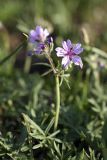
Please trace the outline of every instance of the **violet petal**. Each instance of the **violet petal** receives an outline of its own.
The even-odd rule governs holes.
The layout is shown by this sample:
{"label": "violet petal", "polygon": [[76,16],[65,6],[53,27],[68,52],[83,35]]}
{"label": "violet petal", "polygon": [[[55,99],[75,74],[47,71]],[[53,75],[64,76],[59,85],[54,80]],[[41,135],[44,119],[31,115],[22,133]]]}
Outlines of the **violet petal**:
{"label": "violet petal", "polygon": [[81,57],[77,56],[73,56],[72,58],[72,62],[76,65],[79,65],[81,69],[83,67],[83,63],[82,62]]}
{"label": "violet petal", "polygon": [[67,52],[69,48],[68,47],[66,41],[63,41],[62,44],[63,47]]}
{"label": "violet petal", "polygon": [[47,29],[44,29],[44,35],[45,37],[49,36],[49,33]]}
{"label": "violet petal", "polygon": [[66,43],[69,49],[73,47],[73,46],[70,40],[68,39]]}
{"label": "violet petal", "polygon": [[75,54],[81,54],[79,53],[83,52],[83,48],[82,48],[80,43],[77,43],[75,46],[74,44],[73,51]]}
{"label": "violet petal", "polygon": [[58,57],[62,57],[67,53],[63,48],[59,47],[58,46],[55,50],[58,52],[56,53]]}
{"label": "violet petal", "polygon": [[65,69],[70,63],[70,61],[69,56],[66,56],[62,58],[62,65]]}

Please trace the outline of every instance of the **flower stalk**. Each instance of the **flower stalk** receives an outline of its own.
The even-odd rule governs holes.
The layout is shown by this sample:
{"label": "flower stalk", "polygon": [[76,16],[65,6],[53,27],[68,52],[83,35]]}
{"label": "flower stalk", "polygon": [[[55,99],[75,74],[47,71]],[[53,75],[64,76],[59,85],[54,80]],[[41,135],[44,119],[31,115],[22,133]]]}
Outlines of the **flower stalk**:
{"label": "flower stalk", "polygon": [[45,54],[48,59],[52,69],[55,76],[56,88],[56,107],[55,116],[54,129],[56,131],[58,124],[59,119],[60,107],[60,88],[59,75],[57,72],[52,59],[50,56],[50,54],[45,52]]}
{"label": "flower stalk", "polygon": [[55,75],[56,85],[56,108],[55,117],[54,130],[56,130],[58,125],[59,118],[60,108],[60,89],[59,76],[58,74]]}
{"label": "flower stalk", "polygon": [[45,54],[50,64],[54,74],[56,74],[56,69],[53,62],[52,58],[51,58],[49,53],[45,52]]}

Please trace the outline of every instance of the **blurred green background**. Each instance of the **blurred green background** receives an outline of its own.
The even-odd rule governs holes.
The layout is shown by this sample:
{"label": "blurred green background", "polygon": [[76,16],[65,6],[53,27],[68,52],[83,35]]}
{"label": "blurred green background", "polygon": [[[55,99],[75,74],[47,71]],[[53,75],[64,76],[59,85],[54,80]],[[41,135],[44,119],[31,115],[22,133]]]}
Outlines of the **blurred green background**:
{"label": "blurred green background", "polygon": [[[106,16],[107,4],[106,0],[51,0],[14,0],[7,0],[3,1],[1,0],[0,3],[0,38],[1,36],[0,43],[0,57],[1,59],[11,51],[15,48],[16,48],[18,44],[23,41],[24,37],[22,33],[29,33],[29,30],[33,28],[37,25],[42,25],[43,27],[47,27],[50,32],[54,38],[55,41],[57,45],[60,45],[62,39],[69,38],[73,41],[75,42],[79,41],[83,42],[83,34],[82,32],[85,28],[85,30],[88,35],[89,43],[93,46],[95,46],[104,50],[107,51],[106,42],[107,44],[107,18]],[[19,62],[19,67],[23,62],[23,57],[24,57],[22,53],[18,56]],[[14,57],[12,63],[16,61],[15,60]],[[8,70],[12,67],[10,66],[9,65]],[[25,54],[25,49],[24,52]]]}
{"label": "blurred green background", "polygon": [[68,37],[72,39],[75,39],[79,37],[79,34],[77,34],[81,29],[83,26],[86,29],[89,35],[90,40],[91,44],[97,45],[97,46],[106,50],[107,34],[107,18],[106,16],[107,4],[106,0],[53,0],[14,0],[7,0],[3,1],[0,1],[0,20],[3,25],[3,27],[1,23],[1,32],[7,32],[9,35],[11,45],[13,44],[14,40],[15,37],[17,42],[18,40],[19,42],[20,35],[19,31],[28,32],[30,28],[34,28],[36,25],[40,24],[45,27],[47,26],[51,32],[57,36],[62,37]]}
{"label": "blurred green background", "polygon": [[[71,76],[69,80],[71,89],[69,89],[65,82],[61,88],[61,111],[59,123],[60,134],[56,137],[63,141],[63,146],[58,141],[55,146],[54,142],[45,142],[41,148],[33,151],[35,159],[42,160],[87,160],[107,160],[107,88],[107,20],[107,0],[4,0],[0,0],[0,85],[1,83],[0,92],[0,156],[1,160],[28,160],[30,151],[28,144],[29,138],[27,137],[28,133],[22,123],[22,112],[30,116],[43,130],[47,127],[53,116],[55,109],[54,85],[54,80],[51,74],[43,78],[39,75],[48,69],[41,66],[32,66],[32,62],[43,61],[45,60],[42,58],[32,58],[27,56],[27,51],[28,49],[27,44],[20,46],[26,39],[23,33],[27,33],[37,25],[41,25],[43,27],[47,27],[54,39],[55,47],[61,45],[61,40],[69,38],[73,43],[81,42],[85,48],[82,57],[84,65],[83,71],[76,67],[70,72]],[[12,53],[19,45],[20,49],[10,58],[3,62],[4,58]],[[41,142],[41,140],[33,139],[33,144],[37,144]],[[52,55],[56,63],[55,52],[53,51]],[[87,49],[88,46],[93,46],[94,48],[91,47]]]}

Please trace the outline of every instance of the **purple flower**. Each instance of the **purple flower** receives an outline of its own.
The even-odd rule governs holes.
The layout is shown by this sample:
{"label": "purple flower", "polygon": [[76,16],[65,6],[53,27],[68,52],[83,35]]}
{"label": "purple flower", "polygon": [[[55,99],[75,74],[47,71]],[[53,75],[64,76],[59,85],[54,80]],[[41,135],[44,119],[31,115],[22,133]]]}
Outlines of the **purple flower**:
{"label": "purple flower", "polygon": [[82,48],[80,43],[74,44],[72,44],[70,40],[66,40],[68,41],[63,41],[62,44],[63,48],[59,47],[58,47],[55,49],[57,53],[56,53],[58,57],[63,57],[62,60],[62,66],[65,68],[67,68],[70,63],[72,62],[76,65],[79,65],[82,69],[83,65],[82,61],[80,57],[81,56],[77,56],[82,52],[83,52],[83,48]]}
{"label": "purple flower", "polygon": [[33,49],[32,54],[39,54],[43,52],[47,45],[48,44],[49,44],[48,40],[49,42],[49,36],[48,38],[49,33],[47,29],[44,29],[40,26],[38,26],[34,29],[36,30],[31,30],[29,34],[29,42],[33,45]]}
{"label": "purple flower", "polygon": [[27,53],[28,56],[31,56],[35,54],[39,54],[43,52],[45,48],[46,47],[44,43],[38,43],[34,48],[33,46],[33,50],[29,50]]}
{"label": "purple flower", "polygon": [[43,29],[41,26],[37,26],[35,30],[31,30],[29,36],[29,40],[31,43],[35,43],[35,41],[40,42],[45,42],[46,39],[49,34],[49,33],[47,29]]}
{"label": "purple flower", "polygon": [[36,47],[35,47],[33,51],[35,52],[33,53],[39,54],[44,51],[45,47],[45,44],[43,43],[38,43]]}

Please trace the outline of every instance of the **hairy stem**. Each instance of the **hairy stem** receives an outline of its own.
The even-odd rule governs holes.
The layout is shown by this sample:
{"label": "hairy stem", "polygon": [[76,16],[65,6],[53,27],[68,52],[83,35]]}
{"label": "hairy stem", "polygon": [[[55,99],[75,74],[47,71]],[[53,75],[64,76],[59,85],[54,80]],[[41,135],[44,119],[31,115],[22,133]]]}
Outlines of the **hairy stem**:
{"label": "hairy stem", "polygon": [[46,53],[46,57],[48,58],[50,64],[54,74],[56,74],[56,69],[54,65],[53,61],[49,54],[50,53]]}
{"label": "hairy stem", "polygon": [[59,118],[60,108],[60,86],[59,79],[59,75],[55,75],[56,85],[56,110],[55,117],[54,130],[56,130],[58,125]]}
{"label": "hairy stem", "polygon": [[45,54],[48,59],[52,69],[55,76],[56,86],[56,108],[55,117],[54,130],[57,130],[58,123],[59,119],[60,107],[60,87],[59,78],[59,74],[58,74],[54,64],[52,58],[51,58],[49,53],[47,53]]}

